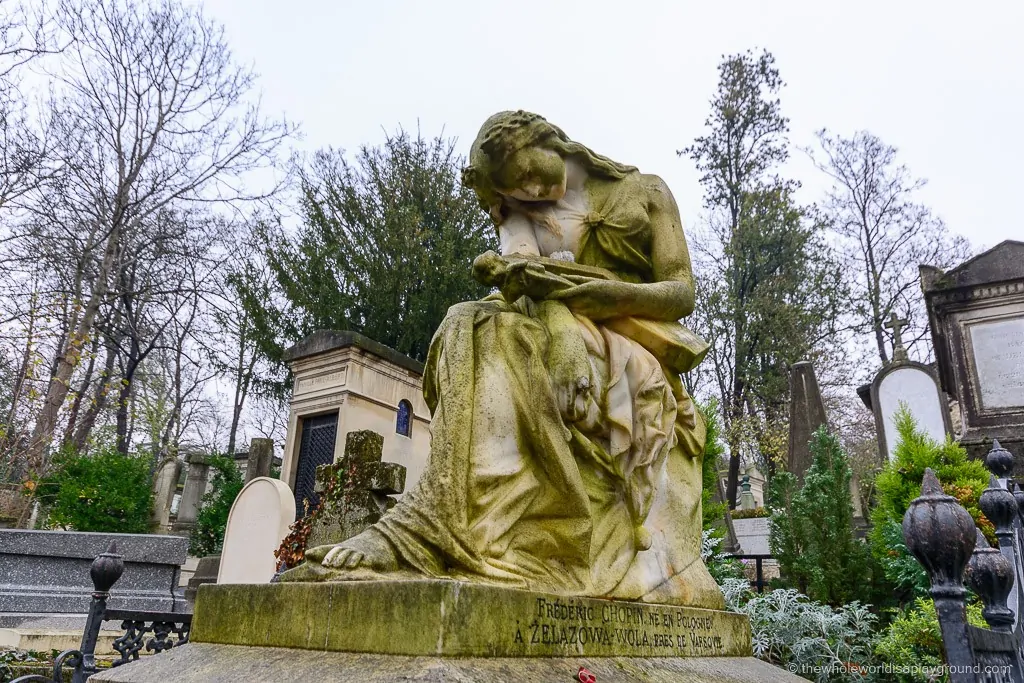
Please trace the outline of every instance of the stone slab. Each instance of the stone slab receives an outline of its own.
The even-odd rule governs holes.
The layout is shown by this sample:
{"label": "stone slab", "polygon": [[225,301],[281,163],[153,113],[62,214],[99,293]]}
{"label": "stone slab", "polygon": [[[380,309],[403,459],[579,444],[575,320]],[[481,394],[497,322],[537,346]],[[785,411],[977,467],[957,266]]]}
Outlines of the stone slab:
{"label": "stone slab", "polygon": [[445,580],[413,580],[405,581],[364,581],[246,585],[202,585],[198,591],[191,642],[415,656],[555,657],[560,656],[682,657],[689,656],[750,656],[751,634],[748,617],[736,613],[684,607],[563,596]]}
{"label": "stone slab", "polygon": [[99,683],[236,683],[277,683],[281,681],[331,681],[337,683],[379,683],[399,681],[416,681],[420,683],[469,683],[503,681],[522,683],[546,683],[576,680],[580,667],[586,667],[600,683],[621,683],[639,681],[655,683],[801,683],[805,680],[752,657],[630,658],[612,657],[446,658],[424,656],[418,657],[332,652],[299,651],[281,648],[258,648],[224,645],[191,643],[165,653],[95,675],[89,681]]}
{"label": "stone slab", "polygon": [[[9,648],[42,652],[49,652],[53,650],[62,651],[72,649],[76,650],[80,647],[84,629],[66,630],[35,628],[0,628],[0,648]],[[95,651],[95,655],[114,655],[118,654],[113,647],[114,640],[124,635],[124,631],[103,629],[99,633]]]}
{"label": "stone slab", "polygon": [[178,574],[186,556],[188,539],[173,536],[26,530],[0,530],[0,613],[35,614],[84,614],[88,612],[93,587],[90,576],[90,566],[96,556],[106,551],[111,541],[117,542],[117,551],[124,556],[125,571],[113,588],[109,604],[111,608],[157,611],[176,611],[185,607],[184,596],[177,592]]}
{"label": "stone slab", "polygon": [[733,520],[736,536],[741,548],[741,553],[749,555],[770,555],[770,531],[768,518],[747,518]]}

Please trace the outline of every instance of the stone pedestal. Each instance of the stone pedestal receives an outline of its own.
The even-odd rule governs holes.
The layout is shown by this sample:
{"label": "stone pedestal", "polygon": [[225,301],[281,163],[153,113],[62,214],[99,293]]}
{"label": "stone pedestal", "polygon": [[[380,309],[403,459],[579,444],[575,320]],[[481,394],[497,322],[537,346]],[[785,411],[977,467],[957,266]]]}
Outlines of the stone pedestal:
{"label": "stone pedestal", "polygon": [[95,676],[95,681],[274,681],[278,680],[397,681],[571,680],[585,666],[601,681],[800,681],[795,676],[751,658],[751,634],[747,617],[736,613],[672,606],[569,597],[451,581],[414,580],[252,585],[207,585],[200,587],[190,643],[172,652]]}

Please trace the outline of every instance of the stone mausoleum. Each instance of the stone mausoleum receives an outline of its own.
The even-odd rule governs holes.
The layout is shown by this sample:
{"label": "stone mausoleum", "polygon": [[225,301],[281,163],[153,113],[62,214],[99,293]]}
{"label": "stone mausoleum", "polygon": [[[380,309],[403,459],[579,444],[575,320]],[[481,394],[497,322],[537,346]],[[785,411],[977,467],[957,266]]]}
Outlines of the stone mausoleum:
{"label": "stone mausoleum", "polygon": [[418,480],[426,463],[430,442],[430,414],[422,394],[422,364],[386,346],[354,332],[317,331],[285,352],[285,359],[294,375],[294,382],[281,477],[295,492],[298,514],[302,514],[304,499],[314,500],[314,477],[317,466],[332,463],[344,452],[345,434],[356,430],[372,430],[384,436],[383,460],[406,466],[406,491]]}

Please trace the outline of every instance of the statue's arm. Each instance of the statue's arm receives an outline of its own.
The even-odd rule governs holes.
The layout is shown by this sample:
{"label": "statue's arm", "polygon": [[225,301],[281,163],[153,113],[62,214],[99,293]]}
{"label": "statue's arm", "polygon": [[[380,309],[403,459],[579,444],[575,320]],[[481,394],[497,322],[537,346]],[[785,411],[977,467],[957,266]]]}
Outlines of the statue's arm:
{"label": "statue's arm", "polygon": [[651,255],[655,282],[649,283],[632,283],[613,281],[594,281],[552,294],[549,298],[562,300],[574,311],[597,321],[630,316],[663,321],[675,321],[692,313],[694,305],[694,286],[688,251],[677,206],[666,184],[656,176],[643,176],[643,186],[648,196],[647,208],[652,230]]}

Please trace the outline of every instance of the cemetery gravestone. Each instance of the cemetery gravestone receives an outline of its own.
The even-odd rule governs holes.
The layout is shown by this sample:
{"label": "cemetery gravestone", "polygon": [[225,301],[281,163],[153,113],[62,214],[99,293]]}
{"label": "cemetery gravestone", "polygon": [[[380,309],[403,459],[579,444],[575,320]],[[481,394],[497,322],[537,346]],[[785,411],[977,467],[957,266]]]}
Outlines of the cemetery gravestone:
{"label": "cemetery gravestone", "polygon": [[271,472],[273,461],[273,451],[274,443],[272,439],[262,438],[253,438],[250,443],[247,462],[245,472],[245,484],[259,477],[269,477]]}
{"label": "cemetery gravestone", "polygon": [[[1024,450],[1024,241],[1006,241],[947,272],[928,266],[921,266],[921,282],[925,297],[941,387],[958,401],[963,433],[958,435],[960,442],[974,458],[982,458],[995,438],[1005,447],[1019,456]],[[1018,458],[1017,473],[1021,474],[1022,459]]]}
{"label": "cemetery gravestone", "polygon": [[279,480],[263,477],[250,481],[242,490],[232,506],[226,527],[217,584],[245,584],[268,583],[276,572],[276,562],[274,552],[288,533],[288,529],[295,517],[294,499],[289,488]]}
{"label": "cemetery gravestone", "polygon": [[894,330],[895,345],[893,352],[893,362],[878,372],[871,385],[869,407],[874,413],[880,456],[892,460],[898,439],[895,423],[895,416],[903,406],[912,415],[918,427],[935,441],[943,442],[952,431],[948,402],[942,393],[932,369],[926,365],[909,360],[902,342],[901,329],[908,321],[897,319],[895,313],[888,326]]}

